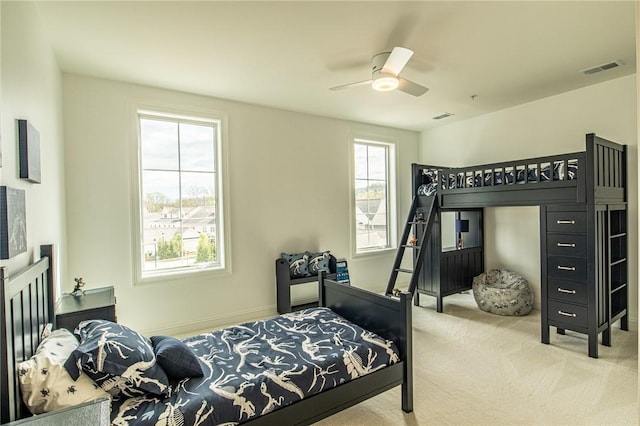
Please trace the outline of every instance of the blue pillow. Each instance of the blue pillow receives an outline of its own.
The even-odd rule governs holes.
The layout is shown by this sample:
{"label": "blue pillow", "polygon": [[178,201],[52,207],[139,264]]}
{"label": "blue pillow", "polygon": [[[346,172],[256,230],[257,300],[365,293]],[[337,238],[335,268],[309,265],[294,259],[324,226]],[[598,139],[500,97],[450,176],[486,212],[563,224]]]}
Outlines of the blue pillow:
{"label": "blue pillow", "polygon": [[330,273],[329,262],[330,258],[330,254],[329,250],[324,252],[314,253],[307,252],[308,258],[307,262],[308,264],[308,270],[310,275],[318,275],[319,271],[325,271],[326,273]]}
{"label": "blue pillow", "polygon": [[305,277],[309,275],[308,268],[308,256],[306,252],[304,253],[298,253],[294,254],[282,253],[281,256],[284,259],[289,263],[290,275],[291,278],[298,278]]}
{"label": "blue pillow", "polygon": [[104,320],[91,320],[81,322],[74,332],[79,337],[80,345],[71,353],[64,366],[75,381],[82,370],[105,391],[116,397],[122,394],[128,397],[140,395],[146,392],[158,395],[163,395],[168,391],[169,381],[167,375],[157,363],[151,343],[147,338],[123,325]]}
{"label": "blue pillow", "polygon": [[182,341],[170,336],[152,336],[150,339],[152,343],[157,361],[169,378],[180,379],[190,377],[200,377],[204,375],[203,371],[198,359],[191,349]]}

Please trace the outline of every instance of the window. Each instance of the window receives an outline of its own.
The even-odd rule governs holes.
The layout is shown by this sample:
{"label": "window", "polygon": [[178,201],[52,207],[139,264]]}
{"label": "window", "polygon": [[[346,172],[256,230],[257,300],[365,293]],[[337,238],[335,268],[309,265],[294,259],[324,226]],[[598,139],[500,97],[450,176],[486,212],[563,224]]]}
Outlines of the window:
{"label": "window", "polygon": [[141,278],[204,269],[225,269],[221,153],[221,120],[189,117],[138,111],[140,167],[139,205],[140,209],[140,242],[139,251],[141,263]]}
{"label": "window", "polygon": [[395,212],[394,193],[391,189],[395,187],[394,178],[394,145],[386,143],[357,139],[354,143],[355,213],[355,248],[356,254],[384,250],[395,247]]}

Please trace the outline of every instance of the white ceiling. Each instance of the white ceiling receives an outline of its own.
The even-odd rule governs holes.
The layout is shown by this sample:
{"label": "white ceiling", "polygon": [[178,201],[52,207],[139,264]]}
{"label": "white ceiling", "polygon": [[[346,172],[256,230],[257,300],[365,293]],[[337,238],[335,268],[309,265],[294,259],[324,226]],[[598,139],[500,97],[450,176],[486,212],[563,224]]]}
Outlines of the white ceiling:
{"label": "white ceiling", "polygon": [[[68,2],[44,1],[36,3],[62,71],[154,86],[319,115],[416,130],[449,123],[619,77],[636,72],[634,1],[515,1],[331,2],[327,1],[253,2],[120,1]],[[415,53],[401,75],[431,89],[419,98],[400,92],[379,93],[366,86],[335,92],[328,87],[370,79],[370,57],[399,45],[412,49]],[[586,76],[579,70],[619,59],[626,65],[615,69]],[[456,116],[438,121],[431,118],[447,111]]]}

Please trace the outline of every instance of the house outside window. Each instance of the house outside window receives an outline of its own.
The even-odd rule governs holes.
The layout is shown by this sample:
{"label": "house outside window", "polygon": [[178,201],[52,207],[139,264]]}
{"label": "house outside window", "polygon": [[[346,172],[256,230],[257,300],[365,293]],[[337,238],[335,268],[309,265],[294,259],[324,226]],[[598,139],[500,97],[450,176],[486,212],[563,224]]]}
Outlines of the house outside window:
{"label": "house outside window", "polygon": [[382,251],[396,247],[395,238],[395,176],[395,144],[361,139],[354,139],[354,191],[355,233],[354,237],[356,254],[361,254]]}
{"label": "house outside window", "polygon": [[138,111],[139,149],[139,243],[137,249],[141,265],[139,278],[143,279],[179,273],[207,270],[220,270],[225,268],[225,244],[221,149],[222,119],[184,116],[157,112]]}

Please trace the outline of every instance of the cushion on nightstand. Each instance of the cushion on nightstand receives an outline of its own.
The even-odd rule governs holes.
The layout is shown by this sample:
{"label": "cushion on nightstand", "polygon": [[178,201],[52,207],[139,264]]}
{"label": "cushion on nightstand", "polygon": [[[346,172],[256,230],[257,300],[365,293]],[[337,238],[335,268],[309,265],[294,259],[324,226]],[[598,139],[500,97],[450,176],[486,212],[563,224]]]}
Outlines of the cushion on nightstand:
{"label": "cushion on nightstand", "polygon": [[308,270],[310,275],[318,275],[319,271],[325,271],[326,273],[330,273],[329,261],[330,259],[330,251],[326,251],[322,252],[316,253],[307,252],[308,260]]}
{"label": "cushion on nightstand", "polygon": [[282,253],[281,256],[284,259],[289,263],[290,275],[291,278],[300,278],[305,277],[309,275],[308,266],[308,256],[307,252],[303,253],[298,253],[292,254],[286,253]]}
{"label": "cushion on nightstand", "polygon": [[32,358],[17,365],[18,378],[23,400],[28,409],[34,414],[38,414],[72,406],[101,398],[110,396],[105,392],[85,374],[80,374],[75,381],[69,374],[63,365],[73,350],[78,347],[78,340],[67,329],[60,329],[49,333],[47,337],[43,339]]}

